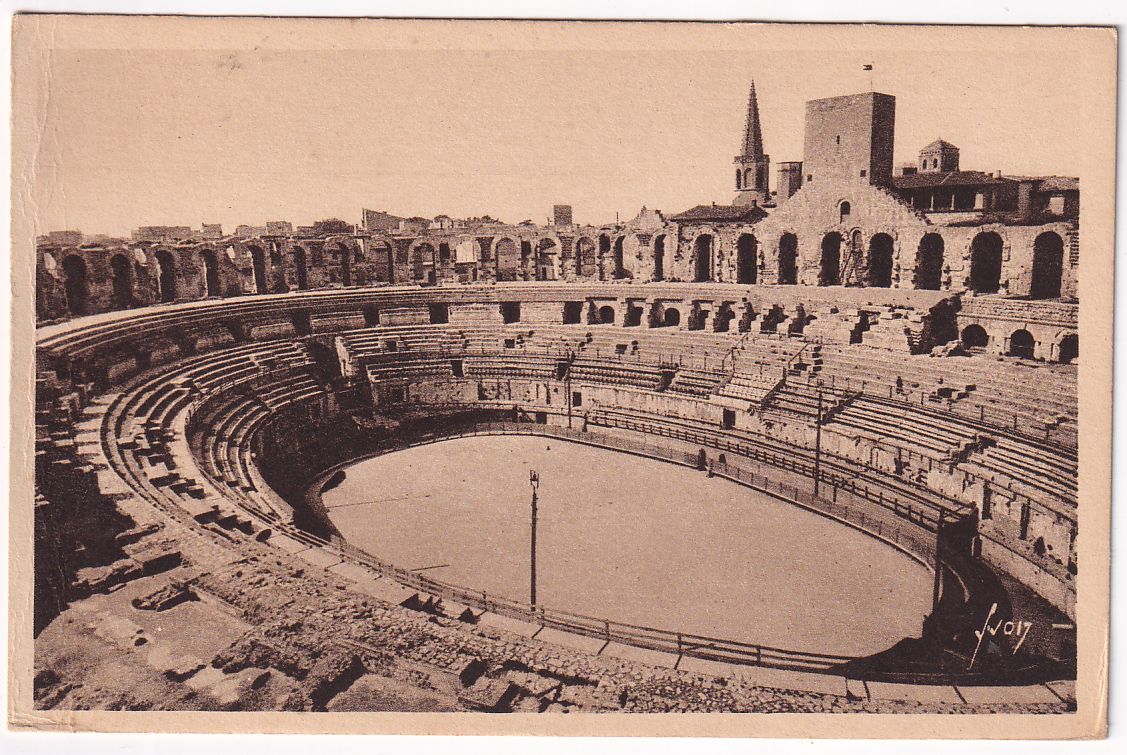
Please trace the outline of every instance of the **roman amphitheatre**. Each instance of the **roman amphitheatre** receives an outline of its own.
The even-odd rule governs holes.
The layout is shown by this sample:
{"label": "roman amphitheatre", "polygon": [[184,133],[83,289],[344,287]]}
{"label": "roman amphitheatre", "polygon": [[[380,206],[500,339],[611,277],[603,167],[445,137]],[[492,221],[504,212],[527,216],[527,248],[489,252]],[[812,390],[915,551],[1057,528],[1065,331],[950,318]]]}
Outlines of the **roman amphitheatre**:
{"label": "roman amphitheatre", "polygon": [[892,166],[895,97],[873,92],[807,102],[803,160],[779,163],[773,191],[752,84],[731,204],[703,204],[673,215],[646,208],[625,223],[581,226],[561,204],[548,225],[363,213],[362,222],[183,233],[150,228],[125,241],[40,237],[36,258],[35,701],[41,709],[587,712],[1066,712],[1075,710],[1079,179],[962,169],[957,146],[937,139],[909,166]]}

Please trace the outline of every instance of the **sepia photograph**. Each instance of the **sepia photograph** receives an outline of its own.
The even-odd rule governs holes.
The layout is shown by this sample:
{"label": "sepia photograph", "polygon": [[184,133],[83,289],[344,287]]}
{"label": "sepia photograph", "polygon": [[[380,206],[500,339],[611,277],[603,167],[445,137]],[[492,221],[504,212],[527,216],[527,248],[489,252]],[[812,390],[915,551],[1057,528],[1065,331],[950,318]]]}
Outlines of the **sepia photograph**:
{"label": "sepia photograph", "polygon": [[1114,28],[1058,28],[17,15],[13,22],[13,354],[9,726],[115,731],[277,731],[838,736],[1095,737],[1106,728],[1117,36]]}

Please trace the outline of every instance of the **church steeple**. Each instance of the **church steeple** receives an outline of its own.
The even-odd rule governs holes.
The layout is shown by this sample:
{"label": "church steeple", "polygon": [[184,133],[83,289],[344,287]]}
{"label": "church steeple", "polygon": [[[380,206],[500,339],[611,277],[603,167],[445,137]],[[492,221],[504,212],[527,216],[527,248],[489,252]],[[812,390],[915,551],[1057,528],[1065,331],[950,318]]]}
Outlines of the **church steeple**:
{"label": "church steeple", "polygon": [[740,205],[764,205],[770,198],[768,182],[770,159],[764,152],[757,97],[754,81],[752,81],[749,90],[745,130],[741,154],[735,157],[736,171],[736,187],[737,195],[733,204]]}
{"label": "church steeple", "polygon": [[753,80],[750,85],[746,120],[745,133],[741,157],[763,158],[763,147],[759,113],[755,85]]}

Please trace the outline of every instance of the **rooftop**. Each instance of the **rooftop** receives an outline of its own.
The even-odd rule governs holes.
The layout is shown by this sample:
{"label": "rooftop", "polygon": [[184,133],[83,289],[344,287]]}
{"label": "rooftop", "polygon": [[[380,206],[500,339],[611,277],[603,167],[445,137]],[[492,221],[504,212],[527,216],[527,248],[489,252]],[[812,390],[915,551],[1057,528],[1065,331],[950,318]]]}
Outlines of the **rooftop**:
{"label": "rooftop", "polygon": [[766,217],[767,213],[758,206],[747,205],[743,206],[710,204],[712,205],[699,205],[679,214],[671,216],[670,220],[677,222],[691,221],[696,222],[718,221],[729,222],[756,222]]}

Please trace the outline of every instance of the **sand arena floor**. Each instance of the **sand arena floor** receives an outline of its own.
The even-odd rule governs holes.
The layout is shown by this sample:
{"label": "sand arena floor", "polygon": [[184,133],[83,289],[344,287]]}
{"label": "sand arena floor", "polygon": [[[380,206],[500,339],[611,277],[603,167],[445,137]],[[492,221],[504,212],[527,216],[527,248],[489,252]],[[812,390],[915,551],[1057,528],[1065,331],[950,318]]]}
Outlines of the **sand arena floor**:
{"label": "sand arena floor", "polygon": [[449,440],[362,461],[346,469],[346,480],[322,496],[332,522],[351,543],[401,567],[420,570],[435,578],[516,600],[529,600],[529,468],[539,471],[538,602],[543,606],[666,629],[806,651],[861,655],[881,651],[905,636],[917,636],[930,603],[931,575],[926,568],[892,547],[848,527],[731,482],[671,464],[554,439],[518,436],[492,436]]}

